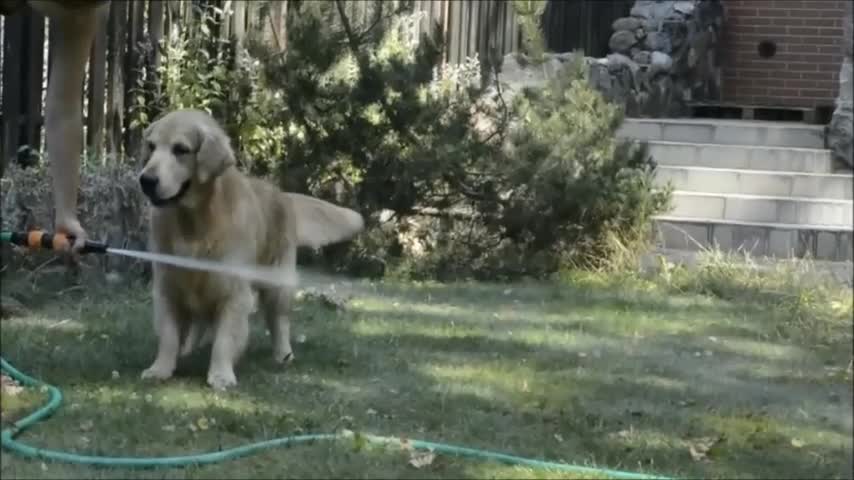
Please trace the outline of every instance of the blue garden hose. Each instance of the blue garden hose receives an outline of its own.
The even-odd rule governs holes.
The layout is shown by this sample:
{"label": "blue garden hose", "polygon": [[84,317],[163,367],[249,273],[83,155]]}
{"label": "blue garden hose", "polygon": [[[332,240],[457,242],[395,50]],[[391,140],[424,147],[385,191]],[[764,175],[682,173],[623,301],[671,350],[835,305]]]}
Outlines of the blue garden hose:
{"label": "blue garden hose", "polygon": [[[0,356],[0,369],[24,386],[45,388],[49,394],[48,403],[8,428],[3,430],[0,436],[2,447],[23,457],[82,465],[118,468],[173,468],[187,466],[196,466],[224,462],[272,448],[328,440],[337,440],[352,437],[353,433],[336,433],[296,435],[254,443],[220,451],[190,455],[167,457],[124,457],[90,456],[40,448],[17,441],[14,437],[53,414],[61,405],[63,396],[60,389],[23,374]],[[501,462],[506,464],[571,473],[605,476],[616,479],[645,479],[670,480],[666,477],[543,461],[476,449],[411,439],[408,444],[415,450],[427,450],[446,455]],[[377,444],[400,444],[400,439],[360,434],[365,441]]]}

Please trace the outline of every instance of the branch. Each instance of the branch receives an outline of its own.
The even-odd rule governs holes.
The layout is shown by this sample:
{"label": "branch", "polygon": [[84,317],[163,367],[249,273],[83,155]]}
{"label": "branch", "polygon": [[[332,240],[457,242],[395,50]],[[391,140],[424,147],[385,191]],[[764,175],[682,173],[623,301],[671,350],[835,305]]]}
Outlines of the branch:
{"label": "branch", "polygon": [[335,4],[339,14],[346,36],[347,36],[349,48],[360,67],[366,66],[362,57],[359,51],[359,44],[358,39],[354,33],[344,9],[344,5],[343,0],[335,0]]}
{"label": "branch", "polygon": [[379,2],[376,6],[376,11],[375,18],[370,27],[360,34],[358,39],[360,43],[364,41],[365,37],[367,37],[380,22],[383,18],[383,3]]}

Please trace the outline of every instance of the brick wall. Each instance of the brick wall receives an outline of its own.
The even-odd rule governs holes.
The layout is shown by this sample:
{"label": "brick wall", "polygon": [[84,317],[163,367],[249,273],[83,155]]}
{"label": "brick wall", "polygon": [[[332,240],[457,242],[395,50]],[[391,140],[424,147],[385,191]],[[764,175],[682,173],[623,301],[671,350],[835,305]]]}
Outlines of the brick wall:
{"label": "brick wall", "polygon": [[[847,0],[722,0],[726,12],[722,43],[722,102],[746,105],[802,107],[832,106],[837,95],[839,70],[842,59],[844,7]],[[761,58],[758,52],[758,44],[766,39],[776,43],[776,53],[771,58]]]}

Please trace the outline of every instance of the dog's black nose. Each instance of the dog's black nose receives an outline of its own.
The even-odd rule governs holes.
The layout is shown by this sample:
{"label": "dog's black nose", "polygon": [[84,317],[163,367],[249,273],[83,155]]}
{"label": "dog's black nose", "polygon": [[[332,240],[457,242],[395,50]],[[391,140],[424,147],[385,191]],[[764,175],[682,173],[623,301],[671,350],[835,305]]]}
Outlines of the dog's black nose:
{"label": "dog's black nose", "polygon": [[157,185],[158,185],[159,181],[158,177],[154,175],[144,174],[139,177],[140,186],[142,190],[145,194],[150,196],[155,194]]}

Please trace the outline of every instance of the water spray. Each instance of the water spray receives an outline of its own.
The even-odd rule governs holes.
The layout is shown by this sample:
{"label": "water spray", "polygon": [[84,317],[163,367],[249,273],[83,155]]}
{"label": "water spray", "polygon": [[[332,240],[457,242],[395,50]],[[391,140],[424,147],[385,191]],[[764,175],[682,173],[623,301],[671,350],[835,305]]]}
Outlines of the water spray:
{"label": "water spray", "polygon": [[[239,277],[248,280],[273,286],[288,287],[297,287],[297,272],[266,267],[258,265],[237,264],[197,258],[150,252],[109,247],[106,243],[87,240],[79,253],[84,254],[94,253],[119,255],[183,268],[206,271]],[[46,232],[39,230],[24,232],[0,232],[0,243],[7,243],[34,250],[43,249],[57,251],[67,251],[74,243],[76,237],[60,233]]]}

